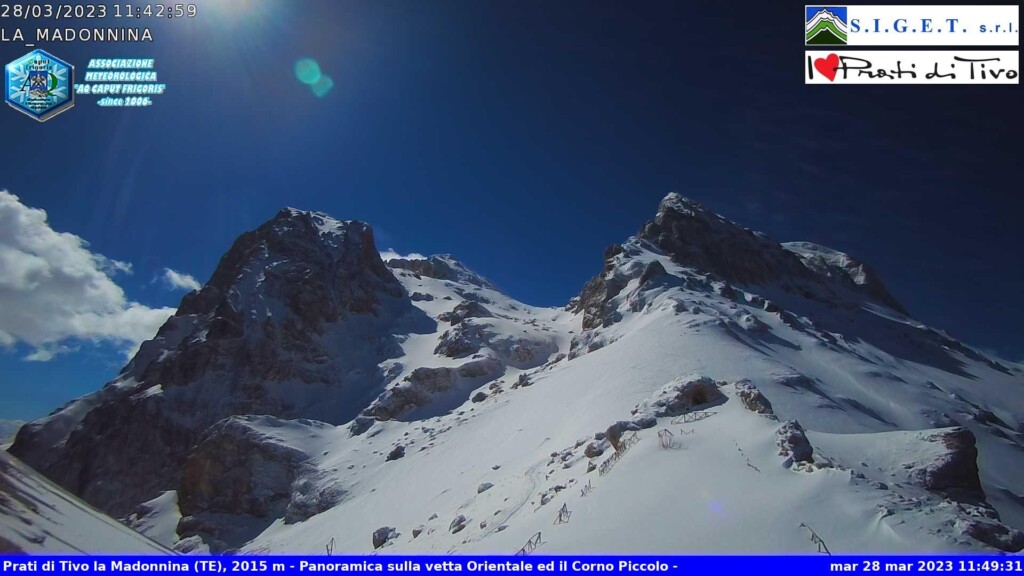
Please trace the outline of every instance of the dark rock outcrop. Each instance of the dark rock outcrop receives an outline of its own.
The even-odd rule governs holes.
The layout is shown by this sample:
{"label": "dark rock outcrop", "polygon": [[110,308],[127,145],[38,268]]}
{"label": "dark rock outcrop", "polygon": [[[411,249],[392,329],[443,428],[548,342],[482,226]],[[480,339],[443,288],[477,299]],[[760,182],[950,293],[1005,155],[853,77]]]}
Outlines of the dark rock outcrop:
{"label": "dark rock outcrop", "polygon": [[429,328],[430,320],[411,304],[401,284],[380,259],[370,227],[363,222],[333,220],[321,214],[286,209],[258,229],[242,234],[222,259],[206,286],[185,296],[177,312],[137,354],[116,379],[99,392],[65,406],[47,418],[25,426],[10,451],[91,504],[118,518],[164,491],[176,489],[186,460],[208,427],[234,414],[265,414],[286,418],[310,418],[338,424],[352,419],[366,406],[355,401],[384,383],[379,364],[400,349],[393,334]]}
{"label": "dark rock outcrop", "polygon": [[997,521],[981,519],[971,519],[964,527],[964,534],[999,550],[1010,553],[1017,553],[1024,550],[1024,532],[1007,526]]}
{"label": "dark rock outcrop", "polygon": [[914,483],[928,490],[946,495],[957,500],[963,499],[969,501],[984,501],[985,497],[982,489],[977,462],[978,453],[974,434],[968,429],[961,427],[954,427],[930,436],[927,440],[941,443],[947,451],[943,456],[926,466],[913,470],[910,476]]}
{"label": "dark rock outcrop", "polygon": [[617,322],[616,310],[609,303],[619,295],[631,279],[638,278],[640,287],[667,273],[659,262],[648,263],[640,273],[625,266],[631,245],[650,247],[669,256],[673,262],[719,281],[715,289],[721,296],[734,300],[739,296],[733,285],[776,285],[792,293],[815,299],[835,298],[837,293],[846,292],[856,300],[870,299],[905,313],[904,309],[887,290],[876,273],[867,266],[842,253],[807,243],[782,244],[761,233],[751,231],[704,208],[700,203],[672,192],[661,201],[655,218],[642,226],[635,240],[606,248],[602,272],[586,284],[578,297],[572,299],[566,309],[583,315],[583,330],[591,330]]}
{"label": "dark rock outcrop", "polygon": [[404,445],[397,445],[390,451],[386,458],[386,461],[392,461],[397,460],[404,457],[406,452]]}
{"label": "dark rock outcrop", "polygon": [[449,392],[458,388],[474,388],[489,380],[496,378],[504,371],[504,364],[490,357],[468,362],[457,368],[417,368],[402,382],[386,391],[365,410],[364,415],[379,420],[390,420],[403,415],[419,407],[429,404],[435,396]]}
{"label": "dark rock outcrop", "polygon": [[304,461],[310,457],[300,450],[275,441],[251,425],[255,422],[273,422],[269,417],[239,417],[228,418],[212,426],[185,462],[178,490],[178,504],[183,517],[203,512],[210,512],[265,517],[275,509],[281,515],[291,497],[292,486]]}
{"label": "dark rock outcrop", "polygon": [[468,525],[468,520],[465,516],[460,514],[456,516],[450,524],[449,530],[452,534],[457,533],[463,530]]}
{"label": "dark rock outcrop", "polygon": [[625,252],[620,244],[607,247],[604,253],[604,267],[601,274],[588,281],[578,298],[570,306],[570,312],[583,312],[583,329],[588,330],[607,325],[613,321],[609,314],[608,302],[620,293],[627,283],[626,279],[615,274],[616,257]]}
{"label": "dark rock outcrop", "polygon": [[494,285],[466,267],[450,255],[436,255],[421,259],[411,258],[407,259],[397,258],[388,260],[386,265],[392,268],[407,270],[421,276],[443,280],[469,284],[483,288],[495,289]]}
{"label": "dark rock outcrop", "polygon": [[773,408],[770,402],[758,388],[748,381],[735,382],[735,387],[739,398],[744,407],[753,412],[768,416],[774,416]]}
{"label": "dark rock outcrop", "polygon": [[459,324],[468,318],[486,318],[493,317],[493,313],[482,304],[475,301],[468,300],[460,303],[449,313],[446,314],[440,319],[449,321],[453,325]]}
{"label": "dark rock outcrop", "polygon": [[808,439],[802,426],[795,420],[788,420],[782,424],[776,433],[776,444],[779,449],[779,455],[785,457],[784,466],[789,467],[798,462],[813,463],[813,448]]}
{"label": "dark rock outcrop", "polygon": [[688,380],[677,380],[662,388],[650,399],[643,402],[634,409],[635,414],[657,417],[678,415],[686,412],[716,405],[724,402],[727,398],[721,391],[717,382],[707,377],[701,377]]}
{"label": "dark rock outcrop", "polygon": [[396,539],[399,535],[396,528],[385,526],[374,531],[372,535],[372,542],[374,550],[382,547],[390,541]]}

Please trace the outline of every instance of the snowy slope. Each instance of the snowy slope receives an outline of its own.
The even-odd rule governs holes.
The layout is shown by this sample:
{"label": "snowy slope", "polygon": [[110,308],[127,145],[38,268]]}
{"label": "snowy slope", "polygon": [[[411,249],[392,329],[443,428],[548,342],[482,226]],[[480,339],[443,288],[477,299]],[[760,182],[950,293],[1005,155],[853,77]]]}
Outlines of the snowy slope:
{"label": "snowy slope", "polygon": [[[148,502],[109,502],[114,510],[130,509],[128,523],[163,544],[184,552],[370,552],[514,552],[533,540],[546,552],[817,552],[811,530],[834,552],[1019,551],[1024,542],[1024,372],[1020,366],[995,360],[913,319],[866,264],[835,250],[807,243],[780,244],[672,194],[637,235],[606,250],[604,268],[565,309],[534,308],[510,298],[450,256],[392,259],[385,274],[364,224],[336,222],[321,214],[283,211],[273,223],[272,245],[299,246],[285,255],[233,248],[211,282],[232,299],[206,315],[185,315],[145,347],[117,386],[131,386],[129,400],[106,389],[30,426],[26,440],[53,447],[35,454],[44,461],[63,451],[103,441],[77,424],[108,434],[138,430],[135,419],[98,426],[94,414],[118,414],[136,404],[161,414],[170,408],[148,400],[168,394],[167,378],[185,379],[202,397],[239,369],[229,355],[195,381],[185,378],[209,362],[195,341],[236,310],[263,322],[296,316],[320,336],[311,355],[300,331],[275,330],[273,356],[287,350],[299,362],[274,365],[267,390],[286,403],[298,398],[309,411],[280,410],[257,395],[231,412],[193,423],[173,476],[153,477]],[[367,289],[352,290],[343,283],[326,294],[291,293],[288,272],[320,279],[361,278]],[[351,307],[383,285],[382,307],[356,305],[360,313],[324,323],[311,310]],[[282,375],[301,370],[331,380],[337,365],[356,386],[313,387]],[[338,230],[360,230],[357,257],[335,268]],[[260,390],[260,372],[247,370],[245,390]],[[637,443],[618,456],[611,443],[634,439]],[[145,361],[161,368],[142,372]]]}
{"label": "snowy slope", "polygon": [[[847,450],[825,443],[819,451],[824,468],[797,472],[784,467],[775,442],[778,422],[743,409],[729,385],[722,388],[730,398],[710,417],[688,425],[660,417],[656,428],[640,431],[641,441],[604,477],[588,472],[583,447],[612,422],[633,418],[630,411],[676,377],[701,374],[725,381],[752,380],[766,391],[781,418],[806,415],[819,429],[848,431],[889,430],[895,427],[878,421],[882,413],[894,420],[906,409],[895,403],[886,411],[861,390],[870,387],[873,375],[844,376],[835,385],[847,393],[845,410],[821,405],[823,396],[779,384],[798,369],[812,376],[834,376],[841,354],[819,351],[809,357],[781,356],[792,344],[764,344],[754,347],[717,315],[740,318],[747,314],[761,318],[766,330],[797,341],[799,335],[776,318],[716,297],[668,289],[645,296],[649,303],[600,335],[609,345],[535,373],[531,385],[438,418],[416,422],[376,424],[366,439],[339,434],[323,464],[336,470],[352,492],[342,505],[294,526],[274,525],[245,548],[251,551],[317,551],[333,537],[339,550],[370,551],[372,532],[382,526],[395,526],[401,534],[387,552],[513,552],[541,531],[544,552],[814,552],[803,522],[823,537],[834,552],[954,551],[986,548],[965,534],[967,526],[985,515],[889,476],[904,470],[885,459],[884,485],[859,472],[860,459],[871,460],[872,441]],[[385,463],[383,455],[397,442],[418,448],[402,459]],[[684,446],[673,450],[660,449],[656,431],[668,428]],[[928,463],[942,455],[937,447],[907,439],[908,451],[923,451]],[[572,513],[568,524],[552,525],[563,503]],[[451,535],[449,524],[459,515],[467,517],[467,528]],[[579,319],[561,317],[554,320],[568,332]],[[933,401],[952,413],[957,403],[937,396]],[[584,498],[580,491],[589,480],[594,490]],[[893,445],[889,437],[875,443],[882,448]],[[805,340],[799,343],[812,351],[818,345]],[[482,482],[495,486],[477,495]],[[412,531],[421,525],[425,530],[415,539]],[[837,434],[861,439],[872,434]],[[554,497],[541,507],[542,494]],[[560,454],[572,450],[565,463]],[[1003,481],[997,472],[987,478]],[[676,312],[689,299],[686,311]]]}
{"label": "snowy slope", "polygon": [[80,501],[5,452],[0,452],[0,552],[51,553],[84,553],[171,554],[172,552]]}

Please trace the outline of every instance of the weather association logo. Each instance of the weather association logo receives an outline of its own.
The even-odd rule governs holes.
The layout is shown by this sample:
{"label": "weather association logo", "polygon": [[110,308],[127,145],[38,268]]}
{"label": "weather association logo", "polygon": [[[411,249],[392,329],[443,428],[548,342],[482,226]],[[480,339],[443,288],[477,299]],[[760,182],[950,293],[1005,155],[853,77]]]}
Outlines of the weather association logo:
{"label": "weather association logo", "polygon": [[40,122],[44,122],[74,106],[74,67],[43,50],[37,49],[8,64],[5,71],[5,99],[10,106]]}
{"label": "weather association logo", "polygon": [[836,6],[805,6],[805,45],[823,45],[827,46],[846,45],[848,41],[847,8]]}

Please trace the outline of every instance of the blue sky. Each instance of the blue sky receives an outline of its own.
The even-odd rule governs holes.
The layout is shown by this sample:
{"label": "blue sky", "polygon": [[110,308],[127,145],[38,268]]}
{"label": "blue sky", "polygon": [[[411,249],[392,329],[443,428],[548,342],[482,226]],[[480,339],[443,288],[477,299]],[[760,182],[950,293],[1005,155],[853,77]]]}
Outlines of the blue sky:
{"label": "blue sky", "polygon": [[[93,57],[152,57],[168,90],[151,109],[104,110],[82,97],[77,107],[42,126],[9,110],[2,112],[0,188],[47,212],[51,229],[84,238],[94,253],[132,266],[131,275],[109,268],[126,301],[157,309],[176,306],[183,292],[157,280],[167,267],[206,280],[233,239],[288,205],[373,223],[381,249],[426,253],[451,252],[520,300],[539,305],[564,305],[601,266],[601,249],[634,233],[668,191],[678,191],[745,225],[784,240],[810,240],[852,253],[878,268],[894,293],[917,318],[981,348],[1018,361],[1024,354],[1019,326],[1024,326],[1021,207],[1021,87],[812,87],[803,85],[801,4],[767,3],[754,13],[729,3],[564,1],[260,1],[236,3],[211,0],[195,21],[154,24],[155,44],[138,46],[76,45],[42,46],[82,68]],[[79,342],[72,338],[50,362],[25,361],[33,349],[21,342],[0,351],[1,418],[35,418],[111,379],[124,362],[118,342]],[[293,65],[301,57],[314,57],[336,85],[321,99],[294,78]],[[8,43],[0,47],[5,62],[28,50]]]}

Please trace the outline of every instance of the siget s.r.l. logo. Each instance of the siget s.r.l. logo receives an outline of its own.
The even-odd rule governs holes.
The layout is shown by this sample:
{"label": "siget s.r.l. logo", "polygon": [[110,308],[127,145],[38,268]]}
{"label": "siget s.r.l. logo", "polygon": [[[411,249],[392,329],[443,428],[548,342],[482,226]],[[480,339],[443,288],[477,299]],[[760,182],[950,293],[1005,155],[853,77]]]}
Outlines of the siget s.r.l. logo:
{"label": "siget s.r.l. logo", "polygon": [[40,122],[44,122],[69,109],[74,106],[74,67],[68,63],[41,49],[37,49],[7,64],[5,71],[5,101],[14,109]]}
{"label": "siget s.r.l. logo", "polygon": [[847,8],[843,6],[805,6],[805,45],[812,46],[825,46],[848,45],[848,32]]}

